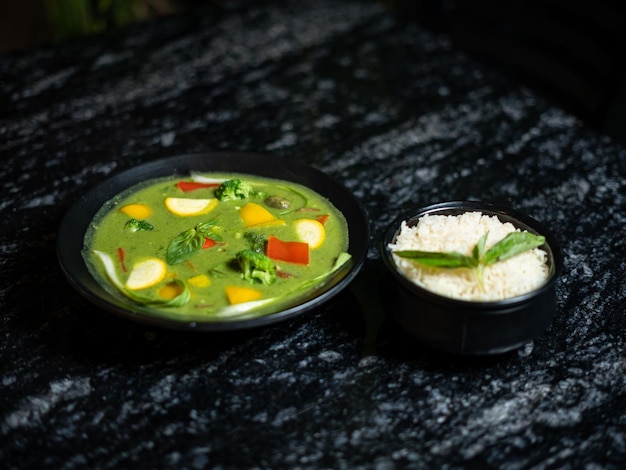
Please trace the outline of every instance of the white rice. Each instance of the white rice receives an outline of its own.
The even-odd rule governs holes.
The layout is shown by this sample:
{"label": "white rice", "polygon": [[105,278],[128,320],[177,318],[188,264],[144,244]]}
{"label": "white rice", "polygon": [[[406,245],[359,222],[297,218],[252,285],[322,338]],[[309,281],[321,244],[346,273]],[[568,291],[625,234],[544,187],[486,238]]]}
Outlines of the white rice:
{"label": "white rice", "polygon": [[[478,283],[474,271],[466,268],[453,269],[425,267],[407,259],[393,255],[398,268],[408,279],[425,288],[441,295],[459,299],[477,301],[493,301],[513,297],[536,289],[546,281],[549,271],[546,252],[537,247],[506,260],[497,262],[485,267],[483,287]],[[391,251],[406,250],[415,250],[437,252],[445,252],[456,251],[469,256],[480,237],[487,233],[486,250],[504,238],[509,232],[518,231],[510,222],[503,223],[495,216],[490,216],[477,212],[467,212],[456,216],[434,215],[426,215],[420,218],[417,225],[410,227],[404,221],[394,243],[387,245]]]}

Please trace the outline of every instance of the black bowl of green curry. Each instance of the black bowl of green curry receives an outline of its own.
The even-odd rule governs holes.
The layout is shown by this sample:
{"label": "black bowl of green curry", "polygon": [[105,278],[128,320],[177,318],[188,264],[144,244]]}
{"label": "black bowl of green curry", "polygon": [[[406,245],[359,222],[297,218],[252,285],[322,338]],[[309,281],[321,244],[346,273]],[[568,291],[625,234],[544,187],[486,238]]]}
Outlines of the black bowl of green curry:
{"label": "black bowl of green curry", "polygon": [[[369,223],[363,207],[343,185],[324,173],[293,158],[251,153],[219,152],[182,155],[149,162],[121,172],[102,182],[88,191],[69,208],[59,227],[57,241],[57,255],[62,269],[70,283],[79,293],[96,306],[111,313],[136,322],[169,329],[200,331],[221,331],[247,329],[276,323],[310,311],[331,299],[350,283],[362,266],[367,253],[369,237]],[[178,176],[184,178],[194,173],[217,172],[255,175],[299,184],[311,189],[332,203],[345,217],[348,229],[348,244],[347,251],[351,260],[296,302],[282,304],[259,315],[240,318],[200,319],[178,318],[174,315],[162,315],[120,293],[97,277],[87,264],[84,255],[85,236],[94,217],[106,203],[133,186],[148,180]]]}

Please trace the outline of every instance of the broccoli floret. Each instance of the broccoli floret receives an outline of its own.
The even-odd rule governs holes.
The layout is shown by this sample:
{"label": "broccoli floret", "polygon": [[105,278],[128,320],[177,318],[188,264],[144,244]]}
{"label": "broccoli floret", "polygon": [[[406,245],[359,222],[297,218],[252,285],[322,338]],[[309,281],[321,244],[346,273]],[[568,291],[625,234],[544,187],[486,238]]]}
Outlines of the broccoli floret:
{"label": "broccoli floret", "polygon": [[221,201],[243,199],[248,197],[252,191],[252,188],[250,184],[239,179],[231,179],[223,182],[217,189],[215,193],[216,197]]}
{"label": "broccoli floret", "polygon": [[268,257],[251,249],[247,249],[241,251],[236,254],[236,260],[242,274],[242,278],[251,283],[259,282],[268,285],[276,281],[276,268],[274,262]]}
{"label": "broccoli floret", "polygon": [[124,228],[130,232],[147,231],[153,230],[154,226],[144,220],[140,220],[133,218],[125,222]]}
{"label": "broccoli floret", "polygon": [[266,242],[265,238],[263,235],[253,232],[244,232],[244,237],[249,244],[250,244],[250,248],[254,251],[259,252],[259,253],[264,251]]}

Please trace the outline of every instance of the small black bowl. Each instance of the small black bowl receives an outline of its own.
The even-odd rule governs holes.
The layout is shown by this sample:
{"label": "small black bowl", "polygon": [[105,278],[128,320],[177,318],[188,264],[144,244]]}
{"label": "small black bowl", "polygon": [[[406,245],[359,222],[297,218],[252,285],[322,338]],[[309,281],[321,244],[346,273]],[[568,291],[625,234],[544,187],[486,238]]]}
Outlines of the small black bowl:
{"label": "small black bowl", "polygon": [[[542,334],[550,324],[556,307],[555,283],[562,270],[563,261],[559,246],[552,234],[536,220],[509,208],[473,201],[454,201],[441,203],[411,211],[399,217],[388,227],[380,248],[381,256],[386,272],[381,291],[384,307],[389,315],[399,326],[426,346],[452,354],[476,356],[498,354],[516,349]],[[399,272],[388,245],[394,242],[399,232],[402,220],[413,227],[423,215],[455,215],[474,211],[497,217],[502,222],[510,222],[517,228],[546,237],[545,242],[540,248],[547,253],[550,272],[547,281],[537,289],[518,296],[496,301],[473,301],[454,299],[440,295],[417,285]]]}

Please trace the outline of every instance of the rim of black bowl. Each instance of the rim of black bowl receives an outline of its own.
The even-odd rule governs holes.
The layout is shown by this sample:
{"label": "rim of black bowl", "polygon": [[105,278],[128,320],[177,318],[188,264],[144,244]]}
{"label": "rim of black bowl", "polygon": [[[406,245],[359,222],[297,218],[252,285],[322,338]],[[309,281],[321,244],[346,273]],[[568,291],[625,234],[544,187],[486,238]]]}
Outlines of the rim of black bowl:
{"label": "rim of black bowl", "polygon": [[[293,158],[257,153],[235,152],[207,152],[185,154],[154,160],[120,172],[91,188],[72,205],[63,217],[57,233],[57,258],[66,277],[75,290],[93,304],[111,313],[135,322],[167,329],[198,331],[223,331],[248,329],[280,322],[305,313],[325,303],[346,287],[358,273],[367,255],[370,232],[367,215],[363,207],[349,190],[325,173]],[[173,176],[188,176],[192,172],[229,172],[276,178],[305,185],[327,198],[342,212],[347,221],[349,229],[349,252],[352,256],[352,262],[349,268],[342,270],[312,296],[297,304],[267,315],[239,320],[207,321],[180,321],[147,314],[137,305],[128,299],[105,288],[93,277],[82,256],[84,236],[93,218],[104,204],[118,194],[139,183],[148,179]]]}
{"label": "rim of black bowl", "polygon": [[[406,211],[395,219],[388,227],[384,235],[380,248],[381,257],[388,272],[405,288],[434,302],[457,305],[462,305],[486,311],[493,309],[495,313],[503,307],[521,303],[551,288],[561,274],[563,267],[563,258],[560,246],[553,234],[539,221],[513,208],[488,202],[459,200],[442,202]],[[428,214],[449,215],[456,215],[470,211],[479,211],[487,215],[497,215],[502,222],[510,222],[516,227],[545,237],[545,243],[539,247],[548,253],[548,261],[550,265],[550,273],[548,279],[537,289],[509,298],[491,301],[477,301],[447,297],[420,286],[410,280],[399,271],[388,247],[395,239],[399,231],[402,221],[406,221],[409,225],[415,225],[420,218]]]}

